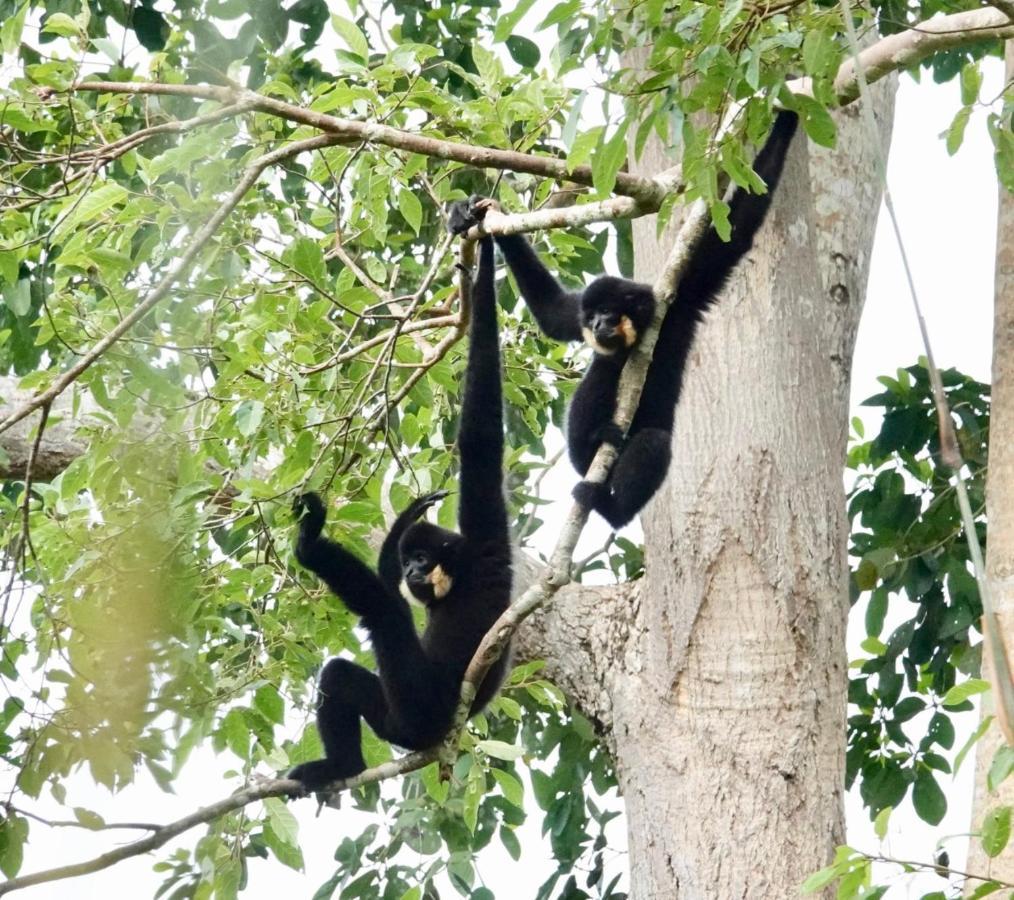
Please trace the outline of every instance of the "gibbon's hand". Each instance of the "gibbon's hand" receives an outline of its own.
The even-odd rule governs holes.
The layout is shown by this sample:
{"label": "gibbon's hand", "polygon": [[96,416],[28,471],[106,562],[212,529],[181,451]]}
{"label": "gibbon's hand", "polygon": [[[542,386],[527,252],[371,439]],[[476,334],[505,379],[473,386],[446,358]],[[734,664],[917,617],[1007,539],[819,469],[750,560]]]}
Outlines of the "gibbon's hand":
{"label": "gibbon's hand", "polygon": [[292,511],[299,523],[300,541],[313,541],[321,534],[326,517],[326,508],[320,496],[312,491],[294,497],[292,504]]}
{"label": "gibbon's hand", "polygon": [[428,509],[436,504],[443,499],[450,495],[450,490],[439,490],[418,498],[411,503],[407,511],[408,516],[413,520],[420,518]]}
{"label": "gibbon's hand", "polygon": [[492,198],[485,198],[478,195],[474,195],[466,201],[457,201],[451,205],[448,214],[448,230],[455,236],[466,233],[470,228],[486,221],[488,213],[502,214],[502,210],[498,202]]}

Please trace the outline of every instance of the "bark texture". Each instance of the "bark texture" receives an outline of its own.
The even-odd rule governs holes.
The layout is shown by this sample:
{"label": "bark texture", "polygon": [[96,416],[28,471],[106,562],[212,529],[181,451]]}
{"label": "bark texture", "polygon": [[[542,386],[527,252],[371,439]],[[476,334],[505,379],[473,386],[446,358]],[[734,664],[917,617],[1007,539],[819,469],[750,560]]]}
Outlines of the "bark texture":
{"label": "bark texture", "polygon": [[[832,153],[809,147],[801,136],[794,145],[769,220],[702,331],[690,362],[674,435],[674,461],[666,485],[644,514],[647,572],[631,630],[639,645],[614,659],[612,701],[614,738],[629,827],[632,899],[792,897],[805,877],[828,862],[834,845],[843,841],[844,730],[846,685],[847,537],[842,471],[846,443],[850,362],[862,305],[879,197],[873,153],[854,108],[840,113],[838,150]],[[634,222],[638,279],[648,281],[666,256],[667,240],[655,238],[653,220]],[[891,121],[893,83],[877,91],[878,115],[886,135]],[[640,162],[649,172],[666,166],[655,148]]]}
{"label": "bark texture", "polygon": [[[1001,187],[998,208],[995,290],[994,333],[987,498],[988,541],[986,566],[1000,625],[1000,634],[1006,636],[1010,654],[1014,631],[1014,197]],[[996,794],[989,794],[985,778],[995,754],[1003,742],[1003,734],[995,722],[976,747],[976,781],[970,830],[977,831],[990,810],[1002,805],[1014,805],[1014,778],[1008,778]],[[1014,843],[998,857],[990,860],[978,839],[972,838],[966,871],[1014,883]],[[1014,41],[1007,44],[1007,78],[1014,77]],[[994,713],[991,693],[983,701],[983,715]],[[977,885],[973,882],[968,887],[972,891]]]}

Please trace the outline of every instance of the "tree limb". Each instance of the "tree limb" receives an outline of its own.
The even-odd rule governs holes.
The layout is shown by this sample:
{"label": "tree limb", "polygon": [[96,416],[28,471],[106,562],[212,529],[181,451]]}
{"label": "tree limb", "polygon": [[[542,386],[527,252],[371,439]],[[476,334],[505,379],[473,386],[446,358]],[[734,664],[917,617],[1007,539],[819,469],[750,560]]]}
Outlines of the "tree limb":
{"label": "tree limb", "polygon": [[[115,93],[187,96],[200,99],[210,99],[229,104],[239,103],[286,120],[310,126],[341,139],[337,143],[363,141],[481,168],[497,168],[590,185],[592,181],[591,165],[583,165],[570,170],[565,159],[490,148],[439,139],[397,129],[379,123],[345,119],[317,112],[251,91],[213,85],[188,85],[141,82],[82,81],[74,84],[70,90]],[[617,175],[615,192],[622,195],[661,202],[658,186],[652,180],[621,172]]]}
{"label": "tree limb", "polygon": [[[872,83],[893,72],[910,67],[937,52],[985,40],[996,40],[1014,37],[1014,23],[998,8],[984,8],[933,18],[922,22],[910,29],[885,37],[863,50],[858,57],[868,83]],[[848,56],[840,67],[834,82],[834,89],[840,105],[847,105],[859,97],[859,87],[854,58]],[[794,92],[812,95],[810,78],[800,78],[787,83],[788,89]]]}

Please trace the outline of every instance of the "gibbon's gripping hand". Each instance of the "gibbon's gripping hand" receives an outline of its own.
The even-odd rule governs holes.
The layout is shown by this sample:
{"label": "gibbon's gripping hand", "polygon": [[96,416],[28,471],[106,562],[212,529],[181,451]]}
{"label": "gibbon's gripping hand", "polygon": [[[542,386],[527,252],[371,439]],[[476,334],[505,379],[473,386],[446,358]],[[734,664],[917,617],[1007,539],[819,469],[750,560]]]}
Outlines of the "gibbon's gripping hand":
{"label": "gibbon's gripping hand", "polygon": [[491,198],[485,198],[478,195],[473,195],[466,201],[458,201],[450,205],[448,213],[448,229],[450,233],[456,236],[463,234],[472,227],[479,224],[485,220],[487,212],[492,211],[497,213],[502,212],[499,203]]}
{"label": "gibbon's gripping hand", "polygon": [[311,543],[317,539],[322,531],[326,517],[326,508],[320,496],[312,491],[293,498],[292,510],[299,523],[299,543]]}
{"label": "gibbon's gripping hand", "polygon": [[418,519],[431,507],[451,494],[449,490],[439,490],[418,498],[412,502],[405,512],[406,518],[414,521]]}

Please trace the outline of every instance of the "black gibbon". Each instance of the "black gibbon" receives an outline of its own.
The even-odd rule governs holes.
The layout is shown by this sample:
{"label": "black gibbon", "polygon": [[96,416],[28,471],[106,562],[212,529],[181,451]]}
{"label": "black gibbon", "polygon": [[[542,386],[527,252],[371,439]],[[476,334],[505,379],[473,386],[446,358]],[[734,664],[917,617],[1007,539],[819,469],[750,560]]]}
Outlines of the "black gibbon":
{"label": "black gibbon", "polygon": [[[796,114],[785,110],[777,115],[773,131],[755,159],[754,169],[767,185],[767,193],[759,195],[737,188],[730,202],[731,241],[723,241],[712,226],[708,229],[684,273],[662,325],[636,413],[626,435],[613,423],[619,379],[626,358],[654,317],[655,303],[651,287],[625,279],[604,275],[595,279],[582,291],[565,291],[548,270],[523,235],[494,236],[538,325],[548,337],[563,341],[585,340],[596,353],[569,406],[567,425],[568,454],[576,470],[584,476],[603,441],[617,447],[620,454],[605,483],[580,482],[573,491],[579,503],[600,513],[614,529],[624,526],[640,511],[663,483],[671,460],[671,435],[685,369],[698,324],[738,262],[749,250],[769,208],[797,122]],[[452,207],[449,219],[450,230],[460,234],[483,219],[489,209],[497,210],[496,201],[475,197]]]}
{"label": "black gibbon", "polygon": [[[344,659],[333,658],[324,665],[318,684],[317,724],[326,758],[297,765],[287,776],[301,782],[305,792],[320,791],[335,781],[359,774],[365,767],[361,749],[361,718],[380,738],[414,751],[435,746],[449,733],[467,667],[484,635],[509,604],[512,582],[508,518],[502,483],[503,433],[502,389],[494,283],[494,248],[491,238],[481,240],[480,261],[474,287],[466,377],[457,442],[460,456],[459,534],[417,519],[448,492],[442,491],[417,499],[398,518],[382,545],[376,573],[337,543],[322,536],[326,508],[318,495],[309,492],[296,500],[295,508],[300,517],[295,553],[299,562],[320,577],[361,621],[370,636],[377,665],[377,674]],[[490,700],[503,680],[509,656],[507,650],[485,675],[471,708],[474,714]],[[427,623],[421,638],[416,631],[407,598],[415,599],[426,607]]]}

